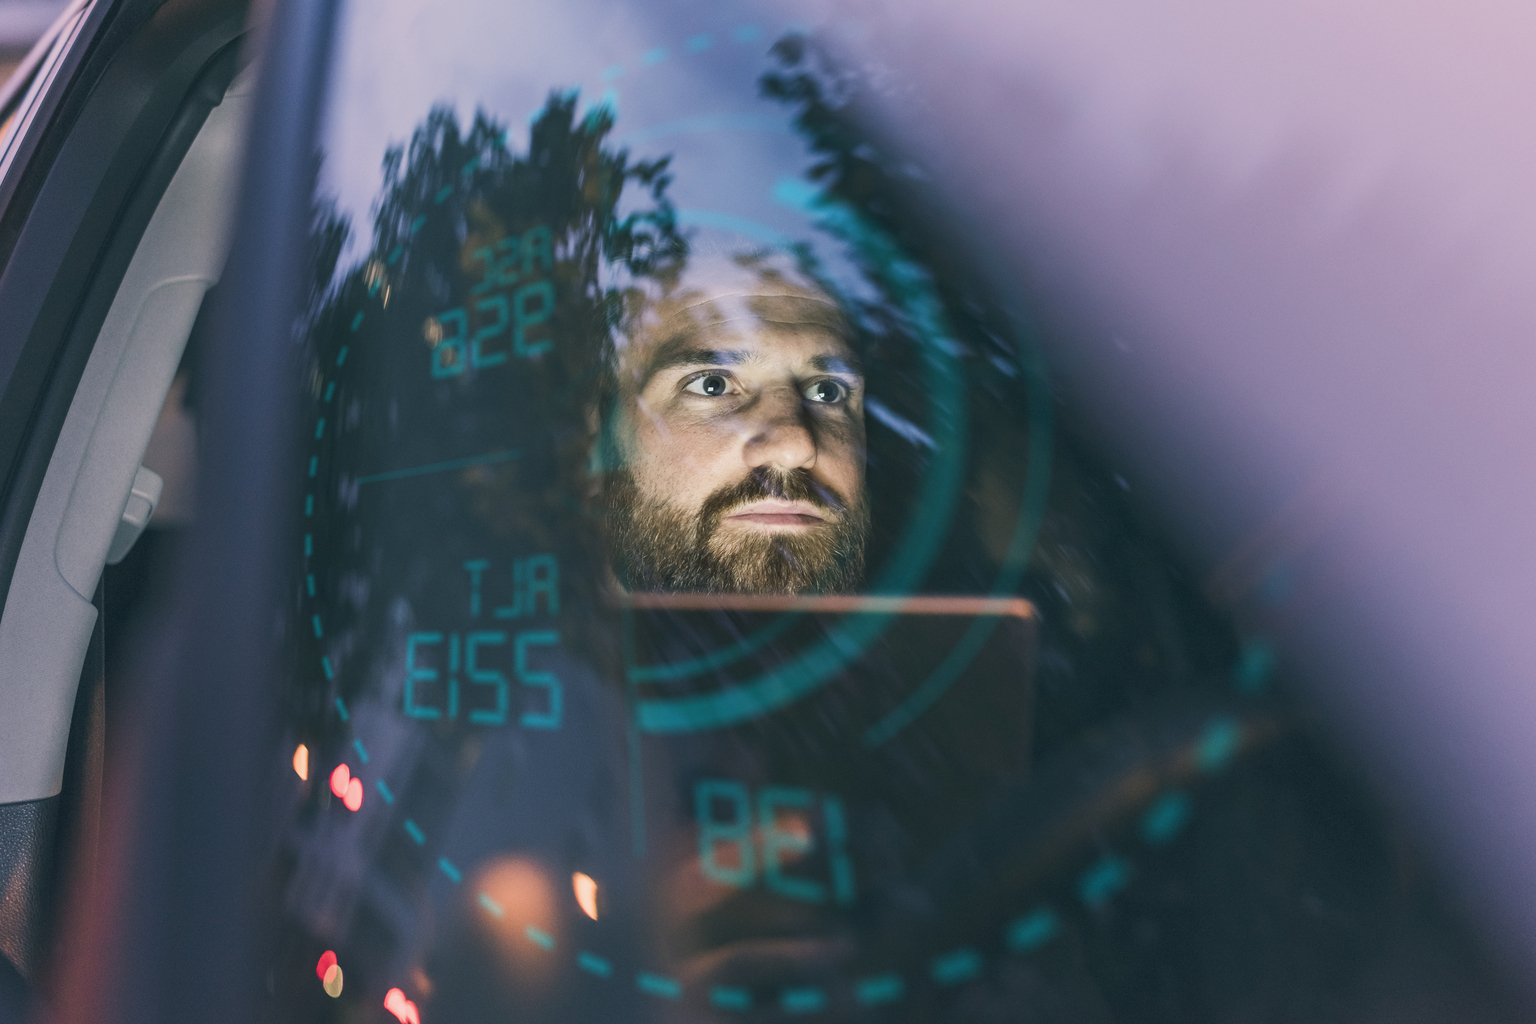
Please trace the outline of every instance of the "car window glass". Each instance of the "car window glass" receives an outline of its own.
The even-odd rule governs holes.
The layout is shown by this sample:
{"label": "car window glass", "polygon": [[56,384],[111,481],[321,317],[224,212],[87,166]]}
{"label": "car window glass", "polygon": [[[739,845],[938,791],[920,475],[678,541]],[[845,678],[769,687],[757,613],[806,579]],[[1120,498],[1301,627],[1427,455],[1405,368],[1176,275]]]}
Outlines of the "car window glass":
{"label": "car window glass", "polygon": [[344,8],[317,154],[309,290],[296,351],[301,390],[284,660],[284,815],[270,903],[278,938],[267,981],[290,1018],[387,1011],[397,1019],[676,1019],[805,1014],[920,1020],[1255,1019],[1274,1009],[1372,1005],[1373,963],[1396,929],[1460,957],[1467,947],[1384,814],[1364,797],[1287,699],[1275,648],[1213,607],[1052,390],[1027,296],[988,255],[985,226],[962,222],[879,125],[920,104],[893,71],[849,57],[856,21],[801,22],[769,7],[585,0],[537,8],[387,1]]}

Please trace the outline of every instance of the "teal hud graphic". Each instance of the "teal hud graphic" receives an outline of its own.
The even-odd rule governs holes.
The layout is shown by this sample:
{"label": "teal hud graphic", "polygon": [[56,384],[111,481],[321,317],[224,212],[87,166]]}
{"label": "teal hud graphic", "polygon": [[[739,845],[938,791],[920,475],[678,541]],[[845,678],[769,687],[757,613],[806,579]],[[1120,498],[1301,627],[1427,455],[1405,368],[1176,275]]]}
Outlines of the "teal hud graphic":
{"label": "teal hud graphic", "polygon": [[[1062,423],[1026,296],[918,165],[883,141],[881,111],[892,85],[840,53],[858,24],[801,25],[740,5],[650,7],[583,1],[532,18],[485,8],[472,17],[394,0],[345,9],[312,215],[313,287],[300,320],[302,371],[283,750],[285,813],[272,907],[278,924],[268,986],[287,1020],[704,1020],[810,1016],[880,1020],[1107,1019],[1085,963],[1178,881],[1208,803],[1233,800],[1234,772],[1288,741],[1289,723],[1270,693],[1274,650],[1214,613],[1134,518],[1125,484]],[[369,53],[408,37],[418,64],[376,66]]]}

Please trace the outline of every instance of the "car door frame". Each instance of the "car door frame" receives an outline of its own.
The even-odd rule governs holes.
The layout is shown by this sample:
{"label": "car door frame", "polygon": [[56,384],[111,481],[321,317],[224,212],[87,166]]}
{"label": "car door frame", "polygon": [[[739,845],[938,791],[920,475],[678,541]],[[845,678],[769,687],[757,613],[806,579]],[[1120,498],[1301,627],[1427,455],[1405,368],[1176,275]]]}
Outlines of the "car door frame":
{"label": "car door frame", "polygon": [[[0,536],[0,603],[9,601],[16,562],[53,450],[93,346],[137,244],[180,162],[240,64],[240,39],[248,30],[249,12],[243,0],[94,0],[38,83],[7,146],[10,157],[0,187]],[[35,974],[42,966],[58,919],[61,873],[82,836],[95,833],[69,820],[92,802],[77,790],[100,786],[101,723],[72,724],[64,793],[0,806],[0,839],[27,870],[16,882],[22,907],[12,957],[25,974]],[[0,674],[0,714],[7,713],[5,680]],[[85,676],[100,676],[98,658],[88,660]],[[79,770],[83,761],[95,765],[94,779]],[[100,713],[99,701],[83,705]]]}
{"label": "car door frame", "polygon": [[162,646],[141,653],[143,727],[135,733],[132,775],[106,804],[94,885],[82,886],[69,911],[53,1010],[60,1020],[143,1019],[205,1021],[211,1006],[226,1020],[257,1020],[269,982],[262,975],[259,878],[270,857],[268,740],[276,717],[272,625],[286,531],[283,496],[293,485],[289,453],[294,377],[291,328],[302,302],[318,121],[329,68],[330,44],[339,0],[273,0],[258,34],[261,66],[229,261],[208,313],[206,344],[195,362],[193,386],[198,390],[198,515],[172,598],[176,616]]}

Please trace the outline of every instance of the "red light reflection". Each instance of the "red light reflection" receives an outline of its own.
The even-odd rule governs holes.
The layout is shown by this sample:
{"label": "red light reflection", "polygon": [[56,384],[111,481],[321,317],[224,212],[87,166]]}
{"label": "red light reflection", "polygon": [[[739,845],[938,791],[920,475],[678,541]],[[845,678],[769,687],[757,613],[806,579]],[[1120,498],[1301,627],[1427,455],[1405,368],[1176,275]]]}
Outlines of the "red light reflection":
{"label": "red light reflection", "polygon": [[383,1005],[386,1010],[392,1014],[403,1024],[421,1024],[418,1009],[415,1003],[406,997],[402,990],[397,987],[389,990],[385,997]]}
{"label": "red light reflection", "polygon": [[359,779],[352,777],[348,765],[343,762],[334,769],[330,777],[330,788],[333,794],[340,798],[348,809],[355,812],[362,806],[364,794],[363,785]]}

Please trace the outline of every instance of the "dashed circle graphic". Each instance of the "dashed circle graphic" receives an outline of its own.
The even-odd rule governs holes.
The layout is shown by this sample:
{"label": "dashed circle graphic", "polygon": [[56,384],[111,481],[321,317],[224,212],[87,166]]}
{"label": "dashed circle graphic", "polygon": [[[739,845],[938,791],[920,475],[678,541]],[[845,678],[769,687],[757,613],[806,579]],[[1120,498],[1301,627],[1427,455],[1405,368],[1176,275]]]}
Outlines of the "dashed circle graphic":
{"label": "dashed circle graphic", "polygon": [[[696,995],[718,1010],[740,1012],[776,1008],[788,1015],[814,1014],[842,1004],[871,1009],[900,1003],[922,988],[950,989],[984,975],[990,956],[1029,956],[1052,944],[1075,905],[1058,901],[1036,904],[1004,923],[995,937],[935,952],[923,965],[871,971],[831,985],[788,985],[763,1002],[745,988],[715,985]],[[643,732],[665,734],[724,727],[781,707],[810,690],[849,654],[818,649],[806,655],[791,674],[771,674],[730,694],[642,700],[638,717]],[[1051,452],[1050,397],[1044,369],[1033,346],[1025,346],[1022,365],[1031,412],[1026,489],[1005,560],[989,596],[1011,595],[1023,575],[1044,510]],[[630,985],[641,997],[680,1001],[690,994],[682,980],[640,964],[622,965],[599,949],[561,947],[554,936],[532,923],[522,923],[521,935],[532,947],[552,957],[568,957],[593,984]],[[980,649],[998,620],[980,617],[923,684],[860,738],[870,748],[885,742],[938,700]],[[1181,758],[1192,776],[1218,775],[1253,739],[1243,721],[1226,714],[1213,714]],[[1074,903],[1088,913],[1103,910],[1137,876],[1136,862],[1130,854],[1106,851],[1080,870],[1073,883]],[[1185,830],[1194,811],[1194,797],[1181,785],[1168,785],[1149,798],[1136,829],[1144,853],[1168,846]],[[313,519],[320,464],[319,446],[330,426],[338,378],[352,351],[344,341],[322,373],[312,437],[317,447],[308,458],[302,512],[306,524]],[[639,142],[683,132],[727,130],[784,131],[781,120],[747,115],[710,115],[681,119],[618,137],[620,142]],[[1248,641],[1233,669],[1233,687],[1246,696],[1262,692],[1274,671],[1274,647],[1262,637]],[[353,735],[351,745],[358,767],[340,761],[327,776],[331,789],[350,813],[363,807],[368,750],[363,736]],[[679,223],[727,229],[779,248],[787,243],[782,234],[746,219],[712,211],[678,210]],[[933,511],[913,522],[909,535],[937,536],[958,480],[953,472],[933,474]],[[375,482],[517,459],[517,451],[502,451],[356,479],[356,483]],[[304,592],[310,604],[310,626],[317,642],[326,637],[312,560],[316,557],[314,531],[303,531]],[[601,82],[612,84],[673,58],[671,47],[655,47],[601,71]],[[943,345],[929,345],[930,369],[953,386],[936,390],[934,404],[961,401]],[[421,1024],[417,1005],[397,986],[389,990],[384,1007],[400,1020]],[[340,996],[343,977],[334,952],[327,951],[316,968],[327,994]],[[918,322],[926,317],[936,337],[944,334],[934,296],[917,288]],[[445,852],[431,862],[449,885],[463,887],[466,871]],[[686,36],[679,50],[686,55],[708,52],[720,42],[712,32]],[[409,815],[401,820],[400,829],[430,859],[431,838]],[[473,896],[479,911],[501,922],[512,912],[483,890]],[[764,38],[760,26],[742,23],[727,33],[731,44],[749,45]],[[910,566],[924,561],[922,553],[891,571],[885,584],[915,583]],[[383,777],[372,779],[372,791],[393,814],[398,797]],[[320,654],[318,669],[328,684],[336,684],[340,667],[329,652]],[[674,675],[685,676],[720,666],[721,659],[700,659],[698,664],[671,666]],[[292,765],[302,777],[309,777],[309,751],[301,745]],[[368,298],[379,303],[387,269],[371,277]],[[341,724],[352,721],[345,699],[337,694],[332,704]],[[375,262],[391,268],[403,257],[401,245]],[[666,676],[668,667],[647,666],[639,682]],[[851,638],[859,649],[874,637],[852,629]],[[348,326],[354,336],[368,315],[359,310]],[[617,105],[611,87],[600,102]],[[412,235],[426,223],[423,215],[410,226]],[[808,32],[804,25],[790,24],[784,32]],[[951,468],[961,464],[958,458],[940,461]]]}

